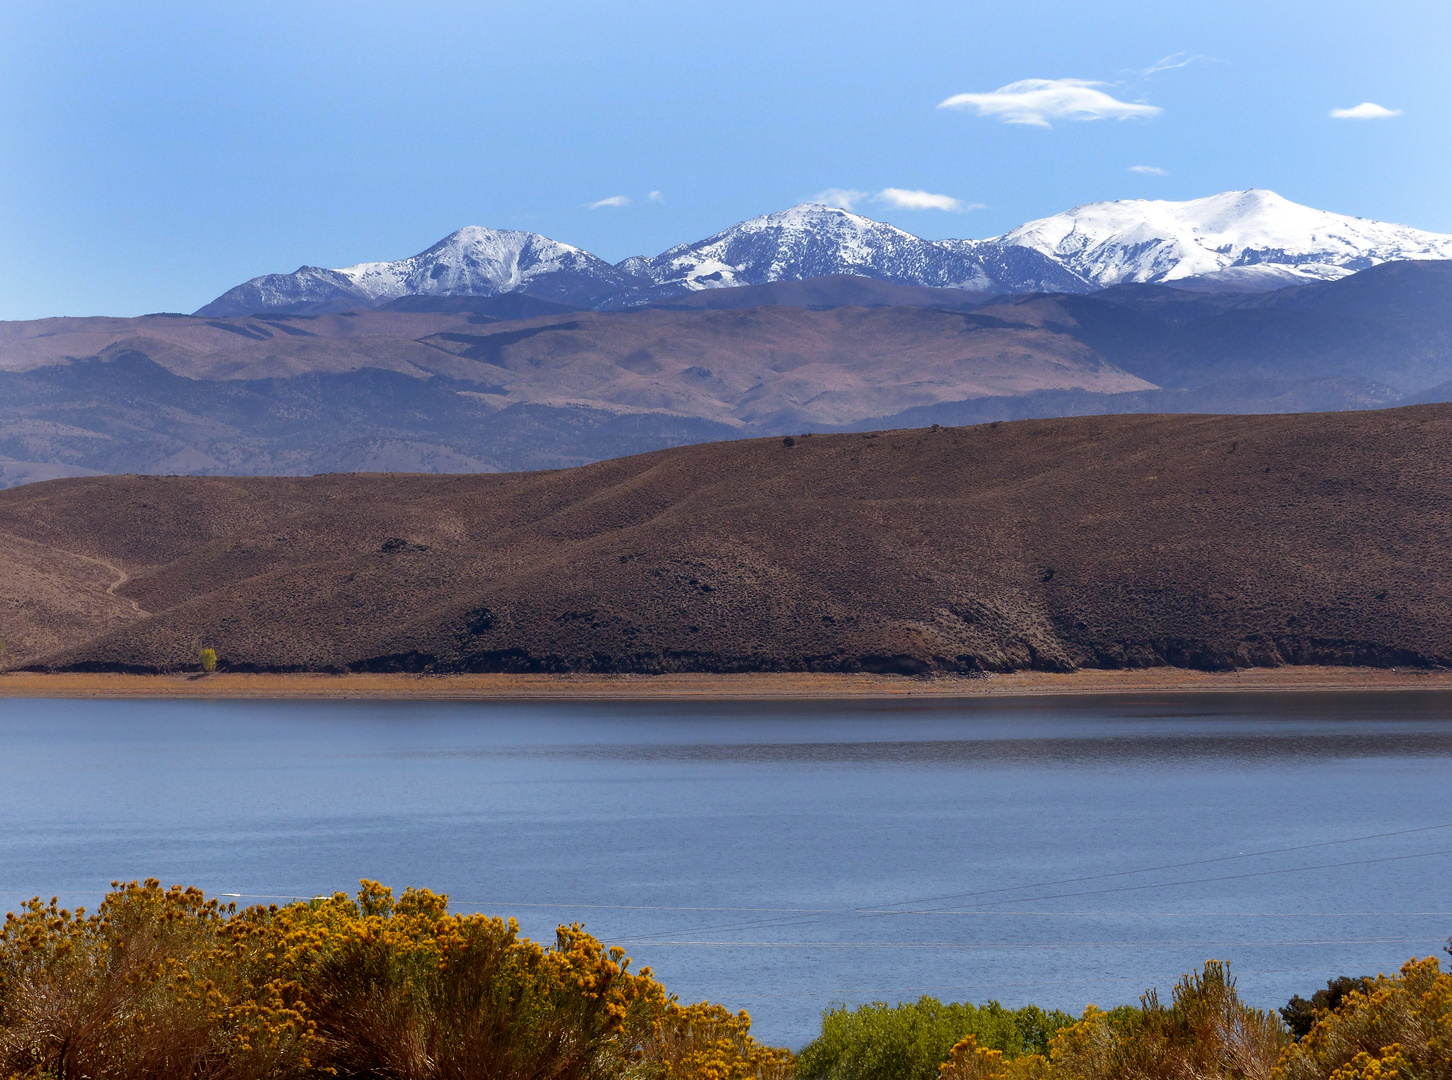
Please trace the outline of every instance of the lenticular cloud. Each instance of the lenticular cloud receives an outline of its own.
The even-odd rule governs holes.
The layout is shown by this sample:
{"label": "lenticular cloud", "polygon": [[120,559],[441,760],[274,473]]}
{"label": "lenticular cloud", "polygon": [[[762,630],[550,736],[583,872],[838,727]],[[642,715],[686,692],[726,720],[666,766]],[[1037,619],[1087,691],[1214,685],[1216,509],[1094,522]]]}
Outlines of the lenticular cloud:
{"label": "lenticular cloud", "polygon": [[1372,102],[1364,102],[1351,108],[1341,108],[1333,109],[1330,113],[1331,117],[1341,119],[1379,119],[1400,116],[1403,110],[1397,109],[1390,109]]}
{"label": "lenticular cloud", "polygon": [[1006,123],[1050,127],[1050,120],[1088,120],[1146,118],[1161,114],[1162,108],[1146,104],[1124,102],[1097,88],[1104,83],[1073,79],[1029,79],[1012,83],[989,93],[967,93],[951,96],[939,104],[939,108],[972,108],[980,116],[997,118]]}
{"label": "lenticular cloud", "polygon": [[933,209],[947,211],[960,211],[979,208],[979,204],[967,204],[951,196],[924,191],[898,188],[885,188],[873,198],[880,204],[900,209],[917,210]]}

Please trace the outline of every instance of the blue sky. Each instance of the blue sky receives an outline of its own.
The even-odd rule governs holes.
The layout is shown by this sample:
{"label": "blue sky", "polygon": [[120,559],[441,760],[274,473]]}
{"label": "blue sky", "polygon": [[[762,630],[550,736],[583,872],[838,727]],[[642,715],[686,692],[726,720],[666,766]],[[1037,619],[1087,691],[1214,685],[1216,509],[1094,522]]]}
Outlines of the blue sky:
{"label": "blue sky", "polygon": [[[987,236],[1078,203],[1112,198],[1187,198],[1256,185],[1320,208],[1452,232],[1452,4],[1437,2],[989,3],[679,3],[271,3],[6,3],[0,6],[0,318],[190,310],[257,273],[407,256],[466,223],[535,230],[612,259],[654,252],[833,189],[861,192],[855,208],[926,237]],[[1360,119],[1329,115],[1367,101],[1399,115]],[[1049,80],[997,97],[981,97],[1025,80]],[[1092,120],[1060,114],[1087,101]]]}

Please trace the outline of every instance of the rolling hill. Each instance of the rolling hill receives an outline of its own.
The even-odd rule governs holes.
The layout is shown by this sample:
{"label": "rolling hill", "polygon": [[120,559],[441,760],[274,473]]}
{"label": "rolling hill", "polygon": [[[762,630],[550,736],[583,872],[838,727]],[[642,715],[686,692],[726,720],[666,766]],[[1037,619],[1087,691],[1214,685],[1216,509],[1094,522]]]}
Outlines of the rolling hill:
{"label": "rolling hill", "polygon": [[561,471],[463,476],[331,475],[310,478],[96,477],[56,480],[0,492],[0,625],[8,664],[72,670],[182,670],[210,645],[231,670],[626,671],[858,670],[911,673],[1172,665],[1206,668],[1310,662],[1432,666],[1452,661],[1452,405],[1376,411],[1268,416],[1116,416],[754,440],[683,447]]}

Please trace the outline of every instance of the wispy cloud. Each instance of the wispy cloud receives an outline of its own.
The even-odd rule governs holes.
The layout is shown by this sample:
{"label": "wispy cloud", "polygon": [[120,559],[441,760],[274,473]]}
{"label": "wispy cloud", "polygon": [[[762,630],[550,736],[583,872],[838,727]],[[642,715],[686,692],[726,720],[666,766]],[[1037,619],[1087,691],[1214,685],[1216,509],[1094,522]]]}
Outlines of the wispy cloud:
{"label": "wispy cloud", "polygon": [[1104,83],[1073,79],[1029,79],[1015,82],[989,93],[967,93],[951,96],[939,104],[939,108],[974,109],[979,116],[997,118],[1006,123],[1050,127],[1050,120],[1088,121],[1092,120],[1146,118],[1159,115],[1163,109],[1148,104],[1124,102],[1099,89]]}
{"label": "wispy cloud", "polygon": [[822,205],[836,207],[848,210],[852,210],[855,204],[867,198],[871,193],[852,189],[830,188],[812,197],[809,202]]}
{"label": "wispy cloud", "polygon": [[874,202],[899,209],[916,210],[934,210],[959,212],[982,208],[982,204],[970,204],[948,195],[931,193],[926,191],[895,188],[886,188],[872,197]]}
{"label": "wispy cloud", "polygon": [[648,201],[653,202],[663,202],[663,196],[662,192],[658,190],[653,190],[648,195]]}
{"label": "wispy cloud", "polygon": [[1168,176],[1168,171],[1160,167],[1147,165],[1133,165],[1127,170],[1136,173],[1160,176]]}
{"label": "wispy cloud", "polygon": [[1162,71],[1174,70],[1186,67],[1193,63],[1210,61],[1211,58],[1202,55],[1192,54],[1187,51],[1173,53],[1162,58],[1141,72],[1143,77],[1148,77]]}
{"label": "wispy cloud", "polygon": [[1393,117],[1403,114],[1401,109],[1390,109],[1372,102],[1364,102],[1351,108],[1338,108],[1331,110],[1329,115],[1334,118],[1363,120],[1370,119],[1380,119]]}
{"label": "wispy cloud", "polygon": [[629,205],[632,201],[628,196],[622,195],[617,195],[602,199],[590,204],[588,208],[592,210],[608,207],[623,207]]}

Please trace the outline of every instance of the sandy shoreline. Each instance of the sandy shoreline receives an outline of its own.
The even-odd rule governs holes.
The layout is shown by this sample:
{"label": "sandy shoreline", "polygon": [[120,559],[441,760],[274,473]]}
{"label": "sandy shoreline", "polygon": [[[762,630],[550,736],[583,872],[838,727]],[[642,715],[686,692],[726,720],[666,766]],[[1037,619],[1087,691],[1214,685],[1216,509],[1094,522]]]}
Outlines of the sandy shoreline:
{"label": "sandy shoreline", "polygon": [[1253,691],[1452,690],[1452,671],[1322,667],[1283,667],[1218,673],[1159,667],[1130,671],[1083,671],[1071,674],[1025,672],[976,678],[952,677],[917,678],[859,674],[795,673],[628,675],[465,674],[457,675],[358,674],[354,675],[266,674],[162,675],[0,673],[0,698],[139,698],[511,700],[831,699],[838,698],[975,698],[988,696]]}

